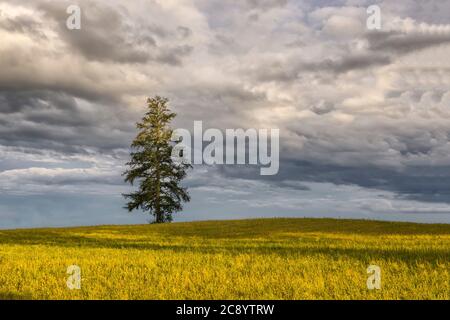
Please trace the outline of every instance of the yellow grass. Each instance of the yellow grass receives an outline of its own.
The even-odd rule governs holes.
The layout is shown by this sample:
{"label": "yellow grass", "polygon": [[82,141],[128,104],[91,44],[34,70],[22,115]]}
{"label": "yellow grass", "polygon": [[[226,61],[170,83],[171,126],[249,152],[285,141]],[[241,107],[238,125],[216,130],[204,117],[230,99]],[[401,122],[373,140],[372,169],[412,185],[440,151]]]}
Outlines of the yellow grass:
{"label": "yellow grass", "polygon": [[[178,223],[165,225],[113,226],[74,228],[0,231],[0,299],[450,299],[450,225],[430,225],[352,220],[310,219],[260,219],[255,220]],[[372,264],[380,266],[382,285],[381,290],[368,290],[366,283],[368,275],[365,269]],[[81,290],[68,290],[66,283],[68,265],[78,265],[82,272]]]}

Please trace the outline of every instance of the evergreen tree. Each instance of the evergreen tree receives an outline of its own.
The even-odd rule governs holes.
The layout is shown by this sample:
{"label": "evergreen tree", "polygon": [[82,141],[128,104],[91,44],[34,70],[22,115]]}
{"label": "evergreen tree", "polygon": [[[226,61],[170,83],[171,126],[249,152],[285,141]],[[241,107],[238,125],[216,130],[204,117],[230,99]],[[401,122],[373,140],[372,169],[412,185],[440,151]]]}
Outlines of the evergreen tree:
{"label": "evergreen tree", "polygon": [[141,209],[153,215],[156,223],[172,222],[172,213],[182,210],[182,202],[189,202],[190,198],[186,188],[180,187],[180,182],[186,175],[186,171],[192,165],[183,163],[175,163],[171,157],[173,146],[171,139],[173,130],[169,126],[170,121],[177,115],[167,107],[168,99],[157,96],[148,100],[148,110],[142,120],[137,123],[138,134],[132,143],[131,160],[127,163],[128,169],[123,173],[125,181],[133,185],[138,181],[140,189],[135,192],[123,195],[129,201],[126,207],[130,212],[136,209]]}

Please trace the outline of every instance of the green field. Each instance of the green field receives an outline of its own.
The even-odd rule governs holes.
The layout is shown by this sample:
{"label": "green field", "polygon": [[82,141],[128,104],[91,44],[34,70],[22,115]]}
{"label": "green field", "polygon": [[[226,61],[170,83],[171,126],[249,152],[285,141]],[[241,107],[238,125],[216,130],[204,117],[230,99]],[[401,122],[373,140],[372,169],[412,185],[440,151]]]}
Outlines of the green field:
{"label": "green field", "polygon": [[[154,225],[82,227],[76,228],[16,230],[0,231],[0,299],[450,299],[450,225],[434,225],[353,220],[313,219],[257,219],[236,221],[216,221]],[[81,290],[69,290],[66,284],[68,265],[79,265],[82,273]],[[367,267],[374,264],[381,268],[381,290],[367,289]]]}

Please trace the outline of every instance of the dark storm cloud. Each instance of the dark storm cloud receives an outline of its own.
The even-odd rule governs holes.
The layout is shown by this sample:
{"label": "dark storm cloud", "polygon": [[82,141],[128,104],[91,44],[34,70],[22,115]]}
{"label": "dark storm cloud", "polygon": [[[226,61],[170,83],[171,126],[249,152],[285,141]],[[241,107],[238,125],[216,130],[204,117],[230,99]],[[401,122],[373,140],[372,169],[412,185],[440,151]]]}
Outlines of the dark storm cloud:
{"label": "dark storm cloud", "polygon": [[397,170],[385,168],[367,167],[363,166],[359,167],[351,167],[315,164],[304,162],[297,162],[285,167],[285,171],[283,174],[286,178],[290,176],[295,175],[304,180],[318,182],[330,182],[340,185],[345,185],[349,184],[363,187],[394,192],[403,198],[407,199],[434,202],[443,202],[450,203],[450,167],[411,167],[401,170]]}
{"label": "dark storm cloud", "polygon": [[333,72],[337,74],[351,71],[356,70],[360,70],[367,69],[378,66],[386,65],[391,63],[391,58],[385,55],[373,54],[366,54],[362,55],[351,55],[341,58],[337,60],[326,59],[319,63],[304,65],[300,69],[311,72]]}
{"label": "dark storm cloud", "polygon": [[[320,212],[334,211],[335,206],[321,200],[329,196],[342,210],[359,215],[364,203],[370,212],[379,210],[378,198],[368,204],[364,196],[386,191],[394,193],[390,200],[429,202],[430,213],[438,202],[450,203],[450,166],[446,159],[450,128],[447,120],[449,95],[446,74],[437,68],[434,75],[417,68],[412,77],[396,72],[398,57],[450,43],[448,33],[435,31],[425,34],[395,30],[366,34],[364,30],[346,30],[347,25],[329,24],[324,28],[328,15],[358,20],[353,12],[363,12],[361,5],[353,7],[345,1],[326,0],[313,2],[278,0],[250,0],[233,4],[222,1],[179,2],[174,8],[169,2],[136,1],[126,2],[112,1],[78,1],[82,10],[82,30],[68,30],[66,8],[72,1],[22,1],[22,10],[9,3],[0,17],[0,84],[0,194],[41,193],[42,199],[32,198],[24,208],[3,197],[0,202],[0,214],[11,214],[11,225],[30,225],[31,217],[43,225],[77,203],[69,196],[55,204],[52,194],[56,191],[77,193],[105,192],[115,197],[114,205],[109,205],[110,198],[87,197],[91,204],[72,209],[72,223],[88,224],[95,222],[90,212],[101,206],[102,222],[109,223],[109,211],[120,212],[121,172],[128,156],[126,149],[135,133],[134,124],[144,111],[146,95],[161,94],[170,98],[171,105],[178,115],[173,126],[192,129],[193,120],[202,120],[205,128],[258,128],[277,127],[281,129],[280,173],[274,177],[261,177],[259,168],[232,166],[219,167],[220,176],[199,170],[199,178],[188,181],[206,212],[211,210],[210,196],[215,193],[222,211],[245,211],[248,205],[275,205],[280,212],[288,207],[297,212],[309,201],[321,206]],[[305,17],[320,6],[327,16],[314,24]],[[310,181],[328,185],[311,198],[314,188]],[[389,6],[383,2],[383,18],[389,19]],[[404,17],[411,14],[403,4],[397,4]],[[392,66],[393,80],[383,71],[385,66]],[[352,188],[368,188],[362,194],[353,194]],[[429,89],[434,83],[440,84],[439,90]],[[304,196],[303,202],[296,202],[298,194]],[[278,196],[273,198],[272,189],[277,189]],[[292,195],[283,199],[284,192]],[[234,202],[240,195],[242,202]],[[411,81],[406,86],[401,80]]]}
{"label": "dark storm cloud", "polygon": [[[45,111],[45,109],[51,109],[53,104],[70,113],[60,119],[60,121],[71,121],[78,122],[81,116],[77,107],[75,99],[71,96],[61,93],[50,91],[41,91],[37,90],[31,91],[0,91],[0,112],[5,114],[14,113],[20,113],[25,110]],[[67,115],[71,115],[70,119]]]}
{"label": "dark storm cloud", "polygon": [[[206,126],[221,128],[227,128],[245,126],[246,122],[251,121],[258,108],[264,105],[270,105],[264,92],[252,92],[243,88],[239,85],[234,83],[224,83],[220,85],[209,83],[204,83],[201,85],[189,86],[181,88],[177,93],[168,95],[171,99],[171,103],[182,116],[174,120],[180,125],[188,129],[192,129],[193,121],[198,120],[202,120]],[[213,114],[209,110],[215,110]]]}
{"label": "dark storm cloud", "polygon": [[288,2],[288,0],[245,0],[245,1],[249,7],[254,8],[263,9],[267,9],[285,6]]}
{"label": "dark storm cloud", "polygon": [[186,45],[180,45],[182,46],[177,46],[169,49],[161,51],[161,53],[157,54],[155,58],[155,61],[172,65],[177,66],[181,65],[183,60],[183,57],[187,56],[192,52],[194,48],[192,46]]}
{"label": "dark storm cloud", "polygon": [[322,61],[308,63],[300,62],[296,59],[282,62],[275,61],[268,65],[260,66],[252,71],[257,81],[268,81],[291,82],[296,80],[303,72],[322,73],[333,73],[337,75],[348,72],[369,69],[392,64],[397,56],[403,55],[420,50],[450,43],[450,32],[440,32],[407,33],[396,31],[380,31],[378,32],[370,32],[365,35],[369,43],[369,47],[367,53],[355,54],[350,52],[344,55],[332,58],[325,57]]}
{"label": "dark storm cloud", "polygon": [[[28,92],[38,91],[63,92],[71,96],[81,98],[92,101],[108,103],[118,103],[126,88],[126,84],[122,84],[119,88],[115,88],[115,81],[117,81],[118,74],[114,74],[107,79],[112,83],[105,82],[100,69],[95,70],[86,68],[77,68],[63,60],[55,60],[53,64],[48,65],[48,70],[39,63],[47,59],[43,52],[35,52],[31,49],[25,49],[18,47],[5,49],[1,51],[0,67],[2,71],[0,74],[0,90],[4,93],[13,93]],[[18,104],[11,100],[10,102],[6,102],[1,107],[6,113],[8,108],[22,108]],[[50,51],[46,54],[57,56],[59,54]],[[46,45],[45,41],[42,46]]]}
{"label": "dark storm cloud", "polygon": [[251,71],[257,81],[268,82],[272,81],[285,82],[287,83],[292,82],[299,78],[304,73],[331,73],[336,75],[348,72],[368,69],[379,66],[387,65],[391,63],[392,59],[387,55],[375,53],[376,54],[350,54],[346,56],[338,58],[326,58],[319,62],[313,62],[307,63],[295,61],[282,62],[276,61],[268,65],[261,66]]}
{"label": "dark storm cloud", "polygon": [[79,102],[71,96],[60,92],[33,90],[35,91],[0,91],[0,111],[3,115],[0,124],[0,144],[8,146],[18,146],[58,150],[70,153],[75,152],[82,152],[84,147],[90,147],[105,150],[120,148],[126,148],[133,131],[133,123],[130,119],[128,114],[124,113],[118,108],[114,111],[109,107],[97,104],[80,107]]}
{"label": "dark storm cloud", "polygon": [[71,30],[66,27],[66,20],[68,16],[66,9],[70,3],[65,1],[47,2],[41,3],[37,6],[50,18],[57,22],[58,31],[62,38],[75,50],[84,55],[87,59],[99,61],[108,61],[122,63],[138,63],[142,64],[150,61],[174,65],[181,65],[183,57],[188,56],[194,48],[188,45],[166,45],[158,43],[157,37],[161,39],[176,36],[176,28],[170,31],[159,26],[151,26],[141,25],[137,22],[133,24],[127,23],[129,18],[125,9],[120,6],[116,9],[88,1],[81,1],[80,6],[82,11],[81,30]]}
{"label": "dark storm cloud", "polygon": [[319,115],[325,114],[335,110],[334,104],[328,101],[327,101],[322,100],[317,103],[311,106],[310,109],[310,110]]}
{"label": "dark storm cloud", "polygon": [[0,29],[2,29],[14,33],[19,33],[24,34],[46,38],[44,34],[40,30],[40,24],[32,18],[24,16],[20,16],[13,19],[7,18],[0,19]]}
{"label": "dark storm cloud", "polygon": [[294,181],[326,183],[332,183],[336,185],[353,185],[365,188],[392,192],[397,195],[398,199],[404,199],[435,203],[450,203],[450,166],[434,167],[411,167],[401,170],[368,166],[343,166],[313,162],[281,159],[279,173],[275,176],[260,176],[257,168],[245,166],[225,166],[220,169],[225,176],[236,178],[262,180],[268,181],[272,184],[284,188],[296,188],[300,191],[308,190],[308,187],[301,185],[297,187],[286,181]]}
{"label": "dark storm cloud", "polygon": [[367,34],[367,38],[369,42],[369,46],[370,50],[379,52],[399,54],[405,54],[431,47],[450,43],[450,32],[440,32],[439,30],[432,32],[414,32],[406,33],[398,31],[386,31],[372,32]]}

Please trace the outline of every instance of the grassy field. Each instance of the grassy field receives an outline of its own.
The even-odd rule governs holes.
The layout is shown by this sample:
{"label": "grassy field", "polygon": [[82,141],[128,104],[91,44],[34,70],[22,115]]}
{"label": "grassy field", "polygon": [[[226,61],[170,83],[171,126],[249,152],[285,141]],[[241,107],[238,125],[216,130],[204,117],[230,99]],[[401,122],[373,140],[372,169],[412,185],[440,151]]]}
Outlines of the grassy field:
{"label": "grassy field", "polygon": [[[450,225],[430,225],[352,220],[312,219],[260,219],[255,220],[178,223],[163,225],[109,226],[73,228],[0,231],[0,299],[450,299]],[[79,265],[82,273],[81,290],[68,290],[66,283],[68,265]],[[366,283],[368,276],[366,269],[371,263],[381,267],[381,290],[368,290]]]}

